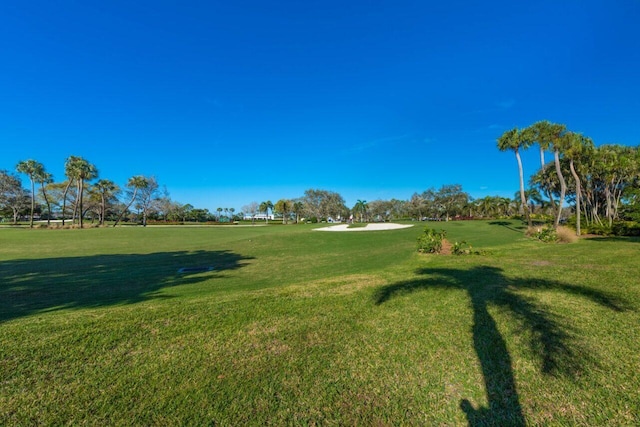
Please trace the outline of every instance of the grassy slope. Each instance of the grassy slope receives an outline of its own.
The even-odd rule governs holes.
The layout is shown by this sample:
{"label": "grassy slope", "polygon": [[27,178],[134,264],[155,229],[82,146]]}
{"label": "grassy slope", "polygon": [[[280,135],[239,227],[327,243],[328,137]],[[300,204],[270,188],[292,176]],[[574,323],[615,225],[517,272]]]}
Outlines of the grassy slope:
{"label": "grassy slope", "polygon": [[[547,245],[525,240],[516,223],[433,223],[434,228],[447,228],[449,240],[465,240],[489,254],[466,257],[424,256],[413,251],[422,225],[404,230],[364,233],[311,233],[311,226],[236,228],[135,228],[50,231],[0,230],[0,424],[205,424],[213,420],[222,425],[255,424],[426,424],[505,423],[638,424],[640,350],[638,333],[640,300],[638,240],[597,240],[568,245]],[[213,272],[178,274],[179,267],[214,266]]]}

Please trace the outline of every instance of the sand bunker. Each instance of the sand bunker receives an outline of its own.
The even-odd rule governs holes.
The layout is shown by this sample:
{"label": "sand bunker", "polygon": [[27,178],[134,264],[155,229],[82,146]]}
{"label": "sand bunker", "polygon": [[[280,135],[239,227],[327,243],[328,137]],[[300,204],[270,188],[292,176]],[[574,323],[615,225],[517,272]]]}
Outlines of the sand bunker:
{"label": "sand bunker", "polygon": [[359,227],[349,228],[349,224],[342,224],[320,228],[314,229],[314,231],[346,231],[350,232],[361,231],[370,231],[391,230],[407,228],[414,226],[412,224],[406,225],[390,223],[371,223],[363,227]]}

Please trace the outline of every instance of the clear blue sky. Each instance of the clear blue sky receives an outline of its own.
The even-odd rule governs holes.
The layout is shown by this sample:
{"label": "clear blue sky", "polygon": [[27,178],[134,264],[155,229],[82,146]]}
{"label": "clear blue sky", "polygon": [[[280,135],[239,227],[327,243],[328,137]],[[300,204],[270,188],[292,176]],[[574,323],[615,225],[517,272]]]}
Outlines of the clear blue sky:
{"label": "clear blue sky", "polygon": [[[341,192],[350,208],[357,199],[409,199],[412,193],[459,182],[472,196],[497,195],[512,196],[519,186],[514,155],[496,150],[496,138],[505,130],[544,119],[562,123],[593,138],[597,145],[605,143],[640,145],[640,1],[369,1],[40,1],[0,2],[0,169],[14,170],[18,161],[33,158],[45,164],[56,180],[62,181],[64,160],[70,155],[81,155],[98,167],[101,176],[123,185],[131,175],[154,175],[176,201],[204,208],[233,207],[239,210],[249,202],[298,197],[309,187]],[[524,156],[527,175],[539,165],[535,151]]]}

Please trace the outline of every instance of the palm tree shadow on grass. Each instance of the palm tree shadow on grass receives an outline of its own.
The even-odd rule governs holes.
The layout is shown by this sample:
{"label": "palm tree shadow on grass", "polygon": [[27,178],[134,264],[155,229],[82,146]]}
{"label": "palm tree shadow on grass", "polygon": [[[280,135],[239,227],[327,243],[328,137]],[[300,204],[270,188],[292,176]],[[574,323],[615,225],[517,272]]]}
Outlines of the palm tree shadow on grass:
{"label": "palm tree shadow on grass", "polygon": [[[241,268],[252,258],[228,251],[177,251],[145,254],[98,255],[39,259],[23,259],[0,262],[0,323],[6,321],[39,312],[73,308],[83,308],[135,303],[159,297],[158,291],[167,287],[196,283],[207,279],[224,277],[224,272]],[[199,267],[212,267],[211,272]]]}
{"label": "palm tree shadow on grass", "polygon": [[376,304],[383,304],[394,296],[430,288],[441,288],[465,290],[468,294],[473,312],[473,334],[474,348],[480,362],[489,406],[476,409],[464,398],[459,405],[465,413],[470,426],[487,425],[500,425],[521,426],[526,425],[516,388],[511,359],[505,341],[488,309],[489,304],[509,310],[531,333],[531,348],[540,359],[542,372],[551,375],[573,375],[587,358],[569,327],[562,324],[561,319],[547,311],[533,300],[516,292],[520,289],[537,289],[556,290],[583,297],[615,311],[626,310],[625,304],[615,298],[586,287],[539,279],[507,279],[499,268],[483,266],[467,270],[445,269],[423,269],[417,273],[424,276],[415,280],[396,283],[378,289],[374,297]]}

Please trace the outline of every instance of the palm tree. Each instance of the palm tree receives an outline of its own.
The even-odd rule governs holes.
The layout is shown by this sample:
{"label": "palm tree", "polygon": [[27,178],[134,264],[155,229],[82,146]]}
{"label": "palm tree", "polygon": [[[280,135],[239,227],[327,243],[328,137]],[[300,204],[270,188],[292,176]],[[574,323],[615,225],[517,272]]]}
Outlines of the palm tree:
{"label": "palm tree", "polygon": [[266,216],[266,222],[268,225],[268,221],[269,209],[272,209],[274,205],[273,204],[270,200],[268,200],[266,201],[261,203],[259,209],[261,212],[265,212]]}
{"label": "palm tree", "polygon": [[119,190],[118,186],[114,182],[110,180],[102,179],[97,181],[93,188],[97,191],[100,196],[100,205],[99,224],[104,226],[104,222],[106,214],[106,205],[108,200],[113,198]]}
{"label": "palm tree", "polygon": [[21,161],[17,164],[16,169],[19,172],[28,175],[31,183],[31,198],[30,221],[30,228],[33,228],[35,203],[35,186],[36,176],[44,172],[44,166],[40,163],[34,160],[30,159],[29,160]]}
{"label": "palm tree", "polygon": [[53,175],[47,172],[43,168],[35,177],[37,182],[41,184],[41,189],[44,200],[47,206],[47,225],[50,226],[51,214],[51,206],[46,190],[47,185],[53,182]]}
{"label": "palm tree", "polygon": [[302,213],[304,209],[304,205],[302,202],[298,201],[297,201],[293,203],[293,205],[292,209],[296,216],[296,225],[299,221],[299,217],[301,213]]}
{"label": "palm tree", "polygon": [[85,185],[85,182],[97,178],[98,174],[97,168],[92,164],[82,158],[78,158],[74,167],[76,174],[76,180],[78,187],[78,204],[77,204],[79,212],[79,224],[80,228],[83,228],[83,219],[84,215],[83,208],[83,197]]}
{"label": "palm tree", "polygon": [[556,228],[558,227],[562,212],[562,208],[566,193],[566,183],[561,170],[560,159],[560,153],[562,149],[563,142],[561,140],[562,135],[566,132],[566,126],[562,124],[551,123],[547,121],[542,121],[534,124],[536,131],[538,144],[545,147],[550,147],[553,149],[556,172],[560,185],[560,199],[558,204],[554,226]]}
{"label": "palm tree", "polygon": [[360,222],[363,222],[363,218],[366,213],[367,209],[367,204],[366,200],[362,200],[358,199],[353,209],[352,209],[354,213],[359,213],[360,215]]}
{"label": "palm tree", "polygon": [[62,219],[62,225],[65,226],[65,221],[66,205],[68,192],[71,186],[75,180],[75,173],[74,168],[76,156],[71,156],[66,159],[65,164],[65,175],[67,179],[63,192]]}
{"label": "palm tree", "polygon": [[523,137],[521,132],[516,128],[506,131],[498,138],[497,143],[499,151],[513,150],[515,154],[518,165],[519,173],[521,206],[522,204],[528,224],[531,228],[532,222],[528,205],[526,201],[524,182],[524,175],[521,158],[519,152],[520,148],[525,149],[530,146],[530,141]]}
{"label": "palm tree", "polygon": [[234,219],[234,216],[235,208],[231,207],[233,208],[229,208],[230,215],[230,219],[232,223]]}
{"label": "palm tree", "polygon": [[126,186],[128,187],[131,194],[131,199],[127,205],[120,214],[113,225],[115,228],[124,215],[129,209],[136,199],[138,194],[139,190],[149,187],[149,180],[145,177],[141,175],[137,175],[139,176],[134,176],[129,179]]}
{"label": "palm tree", "polygon": [[72,182],[76,182],[77,196],[77,202],[74,209],[74,218],[75,216],[75,212],[78,212],[79,218],[79,225],[81,229],[83,225],[83,197],[85,181],[89,181],[98,177],[98,171],[96,167],[83,158],[78,156],[70,156],[65,163],[65,174],[69,177],[69,181],[65,189],[63,207],[63,225],[64,223],[64,214],[67,192]]}
{"label": "palm tree", "polygon": [[582,155],[589,150],[593,149],[594,145],[592,140],[580,134],[569,132],[562,137],[562,147],[564,152],[564,156],[569,159],[569,165],[571,173],[575,181],[576,189],[576,232],[577,236],[581,236],[581,200],[582,196],[581,181],[575,169],[575,161]]}
{"label": "palm tree", "polygon": [[219,207],[215,210],[218,212],[218,222],[220,222],[221,216],[221,214],[223,210],[223,208]]}

